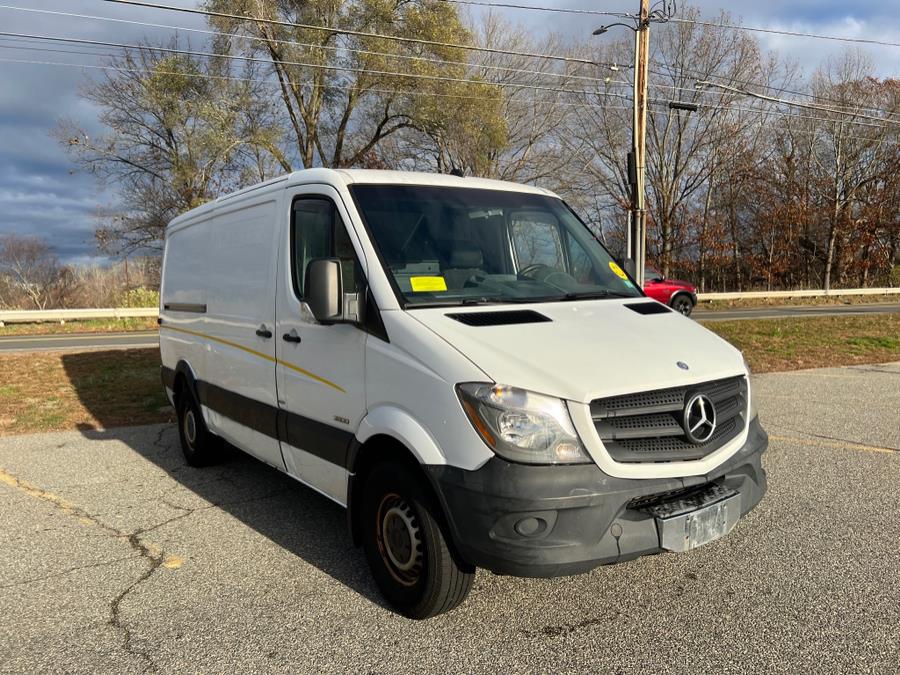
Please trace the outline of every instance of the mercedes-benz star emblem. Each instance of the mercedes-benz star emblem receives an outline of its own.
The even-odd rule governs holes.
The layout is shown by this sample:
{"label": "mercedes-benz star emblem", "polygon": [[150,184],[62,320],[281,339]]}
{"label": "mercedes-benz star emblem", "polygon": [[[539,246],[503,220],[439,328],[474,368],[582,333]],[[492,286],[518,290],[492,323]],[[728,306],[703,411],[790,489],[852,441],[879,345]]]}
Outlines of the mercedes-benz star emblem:
{"label": "mercedes-benz star emblem", "polygon": [[687,439],[694,444],[703,444],[710,440],[716,428],[716,413],[714,405],[710,399],[704,394],[695,394],[688,401],[684,409],[683,425]]}
{"label": "mercedes-benz star emblem", "polygon": [[680,369],[685,370],[689,370],[689,365],[681,361],[678,361],[676,364]]}

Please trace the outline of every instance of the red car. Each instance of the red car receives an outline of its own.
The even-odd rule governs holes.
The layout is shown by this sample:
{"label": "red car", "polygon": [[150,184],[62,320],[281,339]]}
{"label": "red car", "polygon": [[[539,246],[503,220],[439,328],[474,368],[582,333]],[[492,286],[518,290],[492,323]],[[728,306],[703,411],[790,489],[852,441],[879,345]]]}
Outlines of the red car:
{"label": "red car", "polygon": [[696,287],[686,281],[667,279],[658,271],[650,267],[645,267],[643,291],[650,297],[664,304],[668,305],[685,316],[690,316],[697,301]]}

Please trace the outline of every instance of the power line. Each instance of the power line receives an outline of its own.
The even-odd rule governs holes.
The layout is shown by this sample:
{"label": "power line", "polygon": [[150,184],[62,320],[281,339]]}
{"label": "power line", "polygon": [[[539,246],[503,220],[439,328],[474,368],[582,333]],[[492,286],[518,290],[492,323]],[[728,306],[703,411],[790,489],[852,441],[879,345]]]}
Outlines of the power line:
{"label": "power line", "polygon": [[295,23],[284,21],[191,8],[180,7],[137,0],[102,0],[100,1],[131,6],[165,10],[207,16],[245,21],[251,21],[272,25],[329,33],[335,35],[343,35],[379,39],[416,44],[496,54],[501,54],[531,58],[552,60],[589,65],[597,65],[591,60],[559,55],[535,53],[445,42],[393,35],[389,35],[331,27]]}
{"label": "power line", "polygon": [[553,8],[540,6],[516,4],[504,2],[488,2],[481,0],[440,0],[443,2],[462,5],[475,6],[479,6],[489,8],[498,8],[560,13],[603,16],[622,18],[635,18],[635,15],[621,12],[613,12],[593,10],[569,8]]}
{"label": "power line", "polygon": [[345,47],[298,42],[289,40],[273,39],[235,33],[223,33],[216,31],[123,19],[58,11],[12,6],[0,4],[0,9],[8,9],[25,12],[84,19],[105,21],[145,27],[157,28],[268,43],[274,43],[314,49],[324,49],[337,52],[344,51],[351,53],[449,65],[460,65],[494,70],[568,79],[603,82],[605,78],[593,77],[485,64],[474,64],[467,62],[402,54],[396,54]]}
{"label": "power line", "polygon": [[[38,40],[110,47],[124,49],[131,49],[207,57],[243,60],[268,63],[269,59],[263,59],[161,47],[157,47],[51,36],[0,32],[0,36],[8,40]],[[324,66],[320,64],[310,64],[295,62],[283,62],[284,64],[344,71],[361,72],[391,76],[446,80],[478,84],[492,84],[484,81],[438,76],[418,75],[361,69],[346,68],[338,66]],[[627,96],[612,92],[590,91],[543,87],[518,83],[507,83],[496,85],[545,91],[602,97],[609,96],[630,100]],[[778,111],[762,111],[758,109],[709,104],[698,102],[698,106],[714,109],[768,115],[774,115],[830,122],[835,121],[827,118],[795,115]],[[852,114],[845,112],[790,102],[760,95],[759,98],[778,103],[786,103],[811,109],[842,114]],[[43,48],[43,51],[103,56],[102,54]],[[715,83],[705,83],[709,85],[748,95],[754,94]],[[670,85],[654,85],[654,88],[695,91],[687,88]],[[868,124],[852,120],[848,123],[864,126],[874,126],[884,129],[883,125]],[[883,122],[892,122],[892,120],[868,116],[856,115],[856,116]],[[380,90],[386,93],[403,93],[396,90]],[[40,52],[41,48],[28,47],[24,49]],[[459,96],[459,98],[486,98],[479,96]],[[328,85],[334,88],[342,88],[335,85]],[[375,92],[380,91],[371,89],[367,91]],[[493,100],[506,100],[501,97]],[[246,81],[261,81],[246,79]],[[298,86],[296,82],[289,83]]]}
{"label": "power line", "polygon": [[[35,60],[0,58],[0,62],[22,64],[80,68],[96,70],[142,74],[171,75],[199,79],[238,82],[257,83],[277,89],[281,84],[268,79],[240,77],[158,69],[136,68],[121,66]],[[616,106],[585,103],[534,100],[530,101],[519,101],[501,97],[488,97],[477,95],[450,94],[415,90],[402,90],[378,88],[366,89],[370,93],[380,93],[404,96],[476,100],[502,102],[507,105],[534,107],[541,105],[556,105],[570,107],[587,107],[618,110],[631,110],[630,106]],[[286,84],[311,89],[325,89],[350,90],[351,86],[333,84],[323,85],[287,80]],[[45,51],[78,54],[88,56],[103,56],[99,54],[49,49]],[[616,97],[629,98],[616,94],[608,94]]]}
{"label": "power line", "polygon": [[900,120],[896,120],[853,112],[849,112],[834,108],[832,108],[783,99],[736,88],[728,85],[703,80],[697,82],[697,86],[712,86],[736,93],[763,100],[797,107],[836,114],[847,115],[851,115],[859,118],[900,125]]}
{"label": "power line", "polygon": [[593,94],[589,91],[568,89],[515,82],[494,82],[438,75],[417,74],[333,65],[288,61],[279,61],[263,58],[153,46],[119,43],[96,40],[6,32],[0,32],[0,36],[21,37],[48,41],[111,47],[125,49],[152,51],[184,55],[262,63],[272,63],[334,71],[431,81],[437,81],[503,87],[520,88],[558,93]]}
{"label": "power line", "polygon": [[672,18],[671,21],[677,23],[700,25],[710,27],[740,30],[797,37],[856,43],[869,44],[881,46],[900,47],[900,43],[872,39],[837,36],[762,27],[755,27],[719,22],[715,22],[682,18]]}
{"label": "power line", "polygon": [[[777,92],[791,94],[817,100],[847,106],[843,101],[829,97],[783,87],[774,86],[728,76],[705,73],[680,66],[674,66],[665,62],[653,61],[653,65],[669,68],[671,72],[666,72],[650,69],[653,74],[663,77],[671,77],[676,75],[678,71],[697,79],[715,79]],[[852,110],[864,110],[870,112],[879,112],[889,115],[896,115],[896,112],[882,108],[861,106]]]}
{"label": "power line", "polygon": [[[190,73],[157,69],[149,70],[145,68],[129,68],[122,66],[107,66],[94,64],[22,59],[12,59],[0,57],[0,63],[15,63],[20,64],[50,66],[142,74],[175,75],[197,79],[256,83],[277,89],[278,83],[258,78],[238,77],[223,75],[212,75],[205,73]],[[395,89],[368,89],[369,92],[404,96],[491,101],[497,101],[509,105],[524,107],[535,107],[542,105],[588,108],[597,108],[603,110],[631,110],[630,106],[601,105],[596,103],[580,103],[560,101],[517,101],[499,97],[489,97],[419,91],[403,91]],[[763,115],[775,115],[799,119],[815,120],[834,123],[832,119],[771,111],[756,110],[751,108],[735,108],[727,106],[715,106],[708,104],[697,104],[701,107],[732,111],[748,112]],[[66,50],[46,49],[46,51],[87,56],[102,56],[104,55]],[[316,88],[320,85],[289,80],[287,83],[297,87]],[[670,112],[659,110],[649,110],[650,114],[656,116],[668,116]],[[791,134],[819,135],[814,131],[791,130]],[[849,122],[862,126],[885,128],[875,124],[870,124],[863,122]],[[338,85],[326,85],[331,89],[349,89],[350,87]],[[620,94],[608,93],[604,95],[631,100]],[[869,141],[873,139],[851,136],[854,140]],[[669,101],[653,100],[653,104],[665,104]],[[21,47],[7,47],[15,50]]]}
{"label": "power line", "polygon": [[[692,103],[702,108],[735,112],[743,112],[766,116],[771,115],[795,119],[811,120],[832,123],[838,123],[838,121],[832,118],[803,115],[775,110],[762,110],[755,108],[740,107],[697,102]],[[841,123],[875,128],[885,130],[889,129],[886,125],[869,122],[850,120],[841,120]],[[651,103],[668,105],[669,101],[657,99],[653,99]]]}

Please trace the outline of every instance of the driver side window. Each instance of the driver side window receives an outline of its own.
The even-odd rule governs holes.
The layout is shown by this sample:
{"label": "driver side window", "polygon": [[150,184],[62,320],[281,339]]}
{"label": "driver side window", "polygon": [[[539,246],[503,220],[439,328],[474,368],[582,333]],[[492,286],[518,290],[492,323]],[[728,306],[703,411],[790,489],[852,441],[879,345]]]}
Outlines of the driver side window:
{"label": "driver side window", "polygon": [[553,268],[563,270],[565,266],[559,229],[555,219],[551,214],[535,213],[512,214],[510,227],[510,231],[517,259],[519,270],[532,265],[542,265]]}
{"label": "driver side window", "polygon": [[293,282],[298,299],[304,299],[305,272],[310,261],[322,258],[341,258],[344,292],[348,293],[361,290],[363,274],[345,226],[332,202],[325,198],[301,198],[294,201],[291,236]]}

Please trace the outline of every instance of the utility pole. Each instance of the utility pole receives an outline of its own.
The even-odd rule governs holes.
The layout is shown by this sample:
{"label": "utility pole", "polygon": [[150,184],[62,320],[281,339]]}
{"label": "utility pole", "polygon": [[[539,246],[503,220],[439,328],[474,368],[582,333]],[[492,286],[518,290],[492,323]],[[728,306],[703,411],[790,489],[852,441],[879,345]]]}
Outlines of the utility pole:
{"label": "utility pole", "polygon": [[627,175],[631,191],[631,204],[627,237],[627,254],[629,270],[637,283],[643,287],[647,240],[645,193],[647,113],[648,105],[650,24],[654,22],[666,22],[675,14],[674,2],[661,0],[651,9],[650,0],[640,0],[639,13],[634,16],[634,26],[621,22],[602,26],[594,31],[592,35],[602,35],[615,26],[622,26],[631,29],[635,35],[633,98],[632,147],[628,155]]}
{"label": "utility pole", "polygon": [[650,22],[650,0],[641,0],[640,9],[635,36],[632,147],[632,159],[629,163],[629,176],[632,180],[632,205],[628,241],[629,245],[628,256],[633,265],[633,275],[638,284],[643,286],[646,255],[646,216],[645,193],[647,112],[648,98]]}

